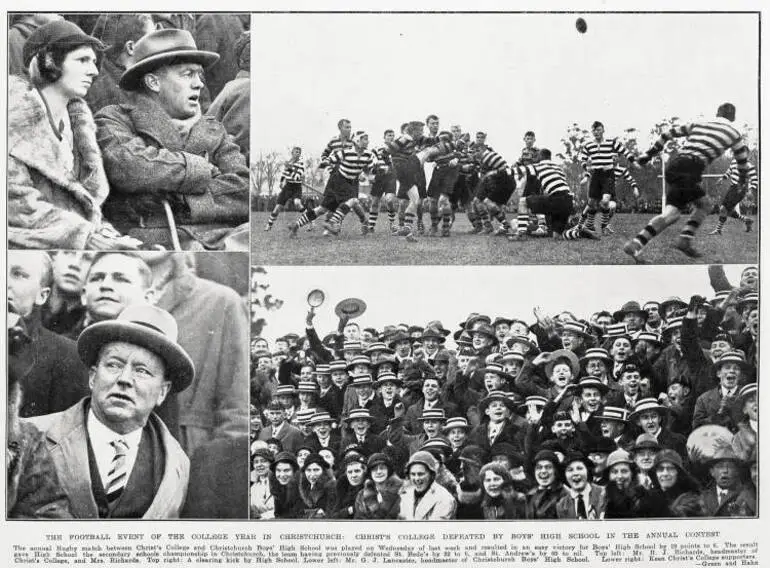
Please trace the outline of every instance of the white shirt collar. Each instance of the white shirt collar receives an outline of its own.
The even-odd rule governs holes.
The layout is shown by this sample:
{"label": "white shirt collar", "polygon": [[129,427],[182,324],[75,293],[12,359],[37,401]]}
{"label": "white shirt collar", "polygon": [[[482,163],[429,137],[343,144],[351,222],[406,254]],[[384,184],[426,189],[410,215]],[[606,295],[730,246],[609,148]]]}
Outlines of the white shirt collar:
{"label": "white shirt collar", "polygon": [[117,433],[104,424],[95,416],[93,409],[89,409],[86,425],[88,434],[93,450],[103,487],[106,488],[108,476],[115,453],[112,442],[118,439],[123,439],[128,447],[126,454],[126,469],[129,476],[136,461],[143,428],[141,427],[123,435]]}

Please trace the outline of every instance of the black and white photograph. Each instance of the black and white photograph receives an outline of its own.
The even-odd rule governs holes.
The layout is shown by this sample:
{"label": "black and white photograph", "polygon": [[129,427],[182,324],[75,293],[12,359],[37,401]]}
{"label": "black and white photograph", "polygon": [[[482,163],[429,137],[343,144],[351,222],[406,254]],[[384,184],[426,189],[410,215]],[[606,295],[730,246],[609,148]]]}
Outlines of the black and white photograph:
{"label": "black and white photograph", "polygon": [[758,262],[759,13],[363,13],[262,14],[255,16],[255,84],[261,99],[252,116],[260,134],[252,155],[252,249],[256,262],[269,265],[672,264]]}
{"label": "black and white photograph", "polygon": [[[451,267],[396,267],[384,279],[381,267],[263,267],[253,271],[251,366],[251,519],[462,520],[573,520],[732,517],[757,516],[759,271],[755,265],[711,265],[695,267],[486,267],[468,271]],[[436,294],[409,295],[404,289],[417,283]]]}
{"label": "black and white photograph", "polygon": [[10,251],[7,256],[7,335],[8,339],[7,470],[6,516],[10,519],[116,519],[247,518],[248,451],[249,279],[247,254],[239,253],[148,251]]}
{"label": "black and white photograph", "polygon": [[250,14],[232,13],[11,13],[8,17],[8,101],[7,132],[8,154],[7,193],[8,247],[13,249],[72,250],[248,250],[250,98]]}

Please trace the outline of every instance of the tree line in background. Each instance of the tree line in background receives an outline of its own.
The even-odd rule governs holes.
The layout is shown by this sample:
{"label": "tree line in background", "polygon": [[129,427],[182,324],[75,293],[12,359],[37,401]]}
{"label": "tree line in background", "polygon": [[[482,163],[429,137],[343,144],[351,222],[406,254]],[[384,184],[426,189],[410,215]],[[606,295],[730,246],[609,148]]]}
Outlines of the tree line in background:
{"label": "tree line in background", "polygon": [[[291,152],[288,148],[284,153],[273,151],[259,153],[251,166],[251,185],[254,210],[266,210],[272,208],[272,202],[279,191],[279,182],[284,163]],[[651,163],[653,167],[630,170],[640,189],[639,201],[634,200],[631,189],[624,182],[618,184],[619,211],[635,211],[646,212],[660,208],[662,156],[658,155]],[[586,199],[587,186],[579,184],[583,174],[578,158],[582,145],[593,137],[589,130],[574,122],[566,129],[566,134],[561,140],[562,150],[555,153],[555,157],[563,163],[568,182],[581,202]],[[318,170],[319,157],[306,155],[303,159],[305,167],[305,185],[322,192],[324,180],[323,172]],[[640,133],[636,128],[625,128],[619,137],[620,141],[627,146],[634,155],[639,156],[648,148],[640,148],[638,141]],[[750,162],[757,166],[758,148],[758,138],[756,129],[744,123],[740,129],[744,134],[750,150]],[[663,132],[682,123],[679,117],[674,116],[662,119],[649,130],[650,139],[655,139]],[[705,173],[722,175],[728,168],[732,156],[724,155],[709,166]],[[720,193],[718,178],[705,178],[703,184],[708,195],[714,197]],[[684,142],[684,137],[670,141],[666,149],[667,159],[674,156]],[[724,183],[721,192],[727,189]]]}

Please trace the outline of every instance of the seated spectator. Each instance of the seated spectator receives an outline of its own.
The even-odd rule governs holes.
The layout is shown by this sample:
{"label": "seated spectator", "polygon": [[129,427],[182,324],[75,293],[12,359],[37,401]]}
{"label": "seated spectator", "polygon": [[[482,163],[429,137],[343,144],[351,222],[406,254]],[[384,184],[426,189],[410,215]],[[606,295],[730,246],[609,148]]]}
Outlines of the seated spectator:
{"label": "seated spectator", "polygon": [[122,236],[103,218],[101,209],[110,192],[110,188],[95,135],[94,119],[84,97],[97,75],[97,53],[104,47],[97,39],[89,36],[72,23],[60,19],[41,26],[32,33],[24,45],[24,64],[29,70],[29,79],[13,75],[9,76],[8,141],[8,240],[10,248],[63,249],[136,249],[141,243],[135,239]]}
{"label": "seated spectator", "polygon": [[166,206],[171,207],[181,242],[188,249],[195,240],[209,247],[218,246],[232,228],[248,220],[248,169],[245,159],[222,125],[213,118],[201,115],[200,98],[203,83],[201,77],[203,69],[220,59],[216,53],[198,50],[188,31],[168,29],[151,32],[136,43],[133,63],[121,76],[119,87],[133,93],[131,104],[107,106],[96,115],[97,135],[112,193],[105,205],[105,215],[125,231],[152,245],[173,246]]}

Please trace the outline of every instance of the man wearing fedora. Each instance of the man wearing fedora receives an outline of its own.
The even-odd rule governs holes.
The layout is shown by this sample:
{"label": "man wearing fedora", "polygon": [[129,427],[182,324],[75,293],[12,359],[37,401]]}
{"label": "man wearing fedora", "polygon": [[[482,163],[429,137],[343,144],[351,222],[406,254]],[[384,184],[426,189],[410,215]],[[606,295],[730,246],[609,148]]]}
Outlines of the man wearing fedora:
{"label": "man wearing fedora", "polygon": [[707,517],[754,517],[757,513],[757,497],[754,488],[743,480],[743,470],[746,465],[744,461],[736,455],[733,449],[728,446],[717,451],[713,458],[705,462],[713,482],[711,486],[701,492]]}
{"label": "man wearing fedora", "polygon": [[628,301],[620,309],[612,315],[616,323],[625,323],[628,331],[632,335],[644,329],[647,320],[648,314],[645,310],[643,310],[639,303],[635,301]]}
{"label": "man wearing fedora", "polygon": [[189,474],[189,459],[154,411],[171,392],[181,392],[193,382],[195,371],[191,357],[177,344],[177,324],[169,313],[150,305],[134,305],[123,310],[117,319],[100,322],[88,327],[78,338],[78,353],[89,369],[90,395],[63,412],[32,419],[46,434],[46,443],[54,461],[61,485],[68,496],[74,518],[134,518],[157,519],[178,517],[186,496]]}
{"label": "man wearing fedora", "polygon": [[740,388],[744,382],[745,373],[750,371],[751,367],[746,361],[744,354],[740,351],[729,351],[721,356],[714,364],[719,383],[716,387],[707,391],[696,400],[692,424],[692,430],[706,424],[717,424],[727,428],[734,433],[738,430],[738,425],[742,420],[742,408],[738,394]]}
{"label": "man wearing fedora", "polygon": [[134,46],[134,61],[121,76],[118,86],[132,94],[130,103],[107,106],[96,115],[97,136],[111,188],[110,197],[104,207],[106,216],[126,233],[141,236],[142,242],[170,247],[166,207],[170,204],[182,240],[189,246],[191,239],[215,247],[223,236],[222,227],[233,227],[247,221],[249,209],[248,170],[245,158],[222,124],[210,116],[202,116],[200,104],[203,69],[219,61],[218,54],[197,49],[191,33],[183,30],[167,29],[153,32],[141,38]]}

